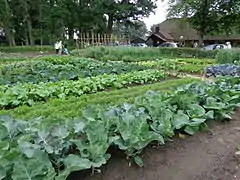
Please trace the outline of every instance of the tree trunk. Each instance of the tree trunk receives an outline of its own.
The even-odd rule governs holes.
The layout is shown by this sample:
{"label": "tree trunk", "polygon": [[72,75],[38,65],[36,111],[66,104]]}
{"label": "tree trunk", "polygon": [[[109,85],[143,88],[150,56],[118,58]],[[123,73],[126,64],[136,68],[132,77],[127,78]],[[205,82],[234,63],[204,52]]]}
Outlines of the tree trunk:
{"label": "tree trunk", "polygon": [[28,46],[29,44],[28,35],[26,31],[25,36],[25,45]]}
{"label": "tree trunk", "polygon": [[9,46],[15,46],[15,43],[14,34],[11,29],[11,20],[10,22],[11,18],[10,20],[12,14],[11,13],[8,0],[3,1],[5,2],[5,18],[3,20],[3,25],[6,32],[6,36]]}
{"label": "tree trunk", "polygon": [[43,29],[41,25],[40,32],[41,33],[40,37],[41,35],[40,40],[40,45],[43,46]]}
{"label": "tree trunk", "polygon": [[69,38],[71,41],[74,37],[74,29],[72,25],[69,25],[68,28],[68,32]]}
{"label": "tree trunk", "polygon": [[11,42],[12,46],[15,46],[16,45],[15,41],[15,37],[13,33],[11,35]]}
{"label": "tree trunk", "polygon": [[43,1],[39,0],[39,16],[40,30],[40,44],[42,47],[43,43],[43,35],[42,20],[42,2]]}
{"label": "tree trunk", "polygon": [[6,32],[6,36],[8,44],[10,45],[8,46],[14,46],[13,42],[12,38],[13,40],[12,35],[9,29],[7,28],[5,28]]}
{"label": "tree trunk", "polygon": [[203,40],[204,36],[203,33],[200,32],[199,35],[199,47],[203,47]]}
{"label": "tree trunk", "polygon": [[26,15],[26,20],[28,32],[29,39],[30,45],[34,45],[34,41],[32,33],[32,25],[31,18],[28,11],[28,5],[26,0],[24,2],[24,8]]}
{"label": "tree trunk", "polygon": [[113,23],[113,16],[111,15],[109,15],[108,23],[107,28],[107,33],[110,34],[112,33]]}
{"label": "tree trunk", "polygon": [[30,45],[34,45],[34,40],[32,34],[32,26],[31,21],[29,18],[27,21],[28,33],[29,37]]}

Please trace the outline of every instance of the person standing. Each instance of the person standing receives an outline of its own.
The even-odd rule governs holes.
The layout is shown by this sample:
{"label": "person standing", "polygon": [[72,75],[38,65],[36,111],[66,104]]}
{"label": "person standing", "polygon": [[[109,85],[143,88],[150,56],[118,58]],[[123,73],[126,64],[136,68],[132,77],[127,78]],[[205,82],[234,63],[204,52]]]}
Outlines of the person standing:
{"label": "person standing", "polygon": [[57,41],[54,46],[56,54],[60,54],[58,53],[62,51],[60,51],[60,45],[59,47],[60,43],[60,40],[59,42]]}
{"label": "person standing", "polygon": [[196,42],[198,41],[194,42],[194,48],[198,48],[198,42]]}
{"label": "person standing", "polygon": [[226,42],[226,45],[228,49],[231,49],[232,47],[230,42]]}
{"label": "person standing", "polygon": [[60,41],[59,44],[59,54],[63,53],[62,52],[63,44],[62,46],[62,41]]}
{"label": "person standing", "polygon": [[57,41],[54,46],[55,50],[55,53],[58,54],[59,54],[59,42]]}
{"label": "person standing", "polygon": [[62,50],[62,41],[58,41],[60,42],[56,42],[54,46],[55,48],[56,54],[61,54]]}

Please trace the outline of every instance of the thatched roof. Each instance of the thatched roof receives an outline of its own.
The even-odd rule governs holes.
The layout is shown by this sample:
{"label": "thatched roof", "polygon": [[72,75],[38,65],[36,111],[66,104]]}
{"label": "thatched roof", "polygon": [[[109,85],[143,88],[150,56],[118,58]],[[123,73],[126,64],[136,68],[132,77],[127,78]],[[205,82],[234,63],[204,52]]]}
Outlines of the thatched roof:
{"label": "thatched roof", "polygon": [[147,38],[146,42],[150,39],[154,37],[155,37],[160,40],[165,42],[169,41],[173,41],[174,39],[171,35],[166,32],[162,31],[161,31],[154,33],[150,36]]}
{"label": "thatched roof", "polygon": [[[173,19],[168,19],[163,22],[159,24],[154,25],[154,29],[155,27],[159,27],[160,31],[163,32],[164,32],[170,35],[174,38],[175,41],[179,41],[181,36],[183,36],[183,39],[181,40],[197,40],[199,39],[198,32],[187,22],[183,19],[179,19],[175,18]],[[203,40],[240,40],[240,35],[206,35]]]}

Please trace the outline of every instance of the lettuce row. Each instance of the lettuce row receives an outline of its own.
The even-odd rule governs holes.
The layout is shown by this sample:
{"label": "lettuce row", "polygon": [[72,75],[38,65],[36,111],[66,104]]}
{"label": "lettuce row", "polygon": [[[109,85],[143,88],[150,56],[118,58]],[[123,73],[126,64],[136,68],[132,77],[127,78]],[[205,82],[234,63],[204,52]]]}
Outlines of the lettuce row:
{"label": "lettuce row", "polygon": [[54,83],[47,83],[31,84],[27,83],[23,84],[18,84],[14,86],[10,86],[6,85],[4,86],[0,86],[0,109],[7,108],[13,108],[22,105],[31,105],[36,102],[40,101],[45,102],[52,98],[59,98],[64,99],[70,96],[80,96],[83,94],[97,93],[96,92],[105,90],[109,88],[121,88],[131,84],[142,84],[151,82],[155,82],[159,80],[164,79],[166,76],[163,71],[153,70],[144,70],[146,71],[141,71],[123,74],[117,75],[108,75],[106,74],[94,77],[83,78],[76,81],[61,81]]}

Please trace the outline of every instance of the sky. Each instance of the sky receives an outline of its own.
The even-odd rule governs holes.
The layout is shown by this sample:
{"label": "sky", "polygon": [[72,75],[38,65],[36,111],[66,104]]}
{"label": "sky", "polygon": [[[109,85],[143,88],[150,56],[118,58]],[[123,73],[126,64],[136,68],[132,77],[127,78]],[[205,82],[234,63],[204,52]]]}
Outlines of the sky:
{"label": "sky", "polygon": [[168,9],[167,1],[161,2],[163,1],[159,0],[157,2],[157,9],[155,10],[155,14],[151,14],[148,18],[145,18],[143,19],[146,24],[148,29],[150,29],[153,24],[157,24],[162,22],[166,19],[167,13],[167,7]]}

